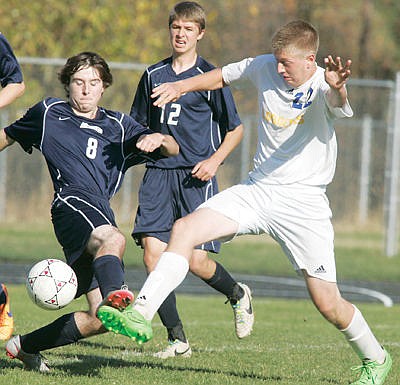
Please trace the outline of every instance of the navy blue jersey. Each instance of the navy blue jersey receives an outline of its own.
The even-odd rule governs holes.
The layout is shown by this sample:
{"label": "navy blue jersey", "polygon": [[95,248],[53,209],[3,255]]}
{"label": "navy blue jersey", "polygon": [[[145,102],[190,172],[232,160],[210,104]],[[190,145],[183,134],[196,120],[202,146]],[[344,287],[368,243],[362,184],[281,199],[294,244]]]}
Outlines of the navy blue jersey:
{"label": "navy blue jersey", "polygon": [[36,148],[41,151],[45,158],[49,169],[55,192],[60,192],[72,190],[82,190],[109,199],[115,194],[121,185],[124,173],[129,166],[145,161],[150,157],[158,158],[161,154],[158,150],[149,155],[143,155],[136,147],[136,142],[141,135],[153,133],[149,129],[142,126],[129,116],[116,112],[100,108],[95,119],[89,119],[75,114],[68,102],[55,98],[48,98],[30,108],[22,118],[4,129],[6,134],[20,144],[25,151],[32,152],[32,148]]}
{"label": "navy blue jersey", "polygon": [[4,87],[11,83],[23,83],[23,77],[21,69],[19,64],[14,54],[10,45],[4,35],[0,33],[0,83],[2,87]]}
{"label": "navy blue jersey", "polygon": [[241,122],[236,109],[230,89],[226,87],[222,89],[213,91],[202,91],[190,92],[182,96],[175,102],[169,103],[163,107],[155,107],[150,96],[154,87],[166,82],[173,82],[194,76],[212,70],[214,67],[199,56],[196,62],[195,66],[177,75],[173,70],[171,57],[149,67],[141,77],[132,106],[130,115],[141,124],[148,127],[154,131],[172,135],[180,146],[180,153],[176,156],[159,160],[146,166],[165,168],[175,168],[192,167],[199,162],[210,157],[218,148],[226,133],[236,128]]}

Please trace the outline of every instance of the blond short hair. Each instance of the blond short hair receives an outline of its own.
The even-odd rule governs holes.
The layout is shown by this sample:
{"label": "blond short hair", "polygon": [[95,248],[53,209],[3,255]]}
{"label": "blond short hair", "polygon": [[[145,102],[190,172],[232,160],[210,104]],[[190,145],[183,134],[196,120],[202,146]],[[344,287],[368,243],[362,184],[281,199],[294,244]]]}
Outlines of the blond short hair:
{"label": "blond short hair", "polygon": [[285,25],[276,31],[272,39],[272,48],[273,52],[278,52],[289,49],[295,49],[305,51],[309,51],[315,54],[317,53],[319,45],[319,36],[317,30],[309,23],[302,20],[295,20]]}

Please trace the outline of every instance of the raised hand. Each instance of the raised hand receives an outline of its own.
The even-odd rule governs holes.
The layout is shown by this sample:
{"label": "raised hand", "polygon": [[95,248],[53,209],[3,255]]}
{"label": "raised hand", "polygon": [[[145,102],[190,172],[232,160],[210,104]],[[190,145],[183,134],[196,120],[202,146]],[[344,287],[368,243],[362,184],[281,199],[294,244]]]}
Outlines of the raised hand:
{"label": "raised hand", "polygon": [[164,83],[157,87],[152,90],[151,98],[156,99],[153,104],[155,106],[161,107],[170,102],[176,101],[182,94],[180,89],[176,82],[170,83]]}
{"label": "raised hand", "polygon": [[334,60],[330,54],[324,59],[325,67],[325,79],[332,89],[339,89],[345,84],[351,73],[350,69],[351,65],[351,60],[347,60],[343,66],[340,56]]}

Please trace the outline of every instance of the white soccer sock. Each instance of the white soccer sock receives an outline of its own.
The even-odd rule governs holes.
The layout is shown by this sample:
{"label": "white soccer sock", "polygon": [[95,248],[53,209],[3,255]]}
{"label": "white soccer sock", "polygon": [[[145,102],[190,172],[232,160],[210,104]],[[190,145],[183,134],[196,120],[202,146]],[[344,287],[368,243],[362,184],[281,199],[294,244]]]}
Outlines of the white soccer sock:
{"label": "white soccer sock", "polygon": [[186,258],[180,255],[170,252],[165,252],[161,255],[160,259],[155,268],[149,275],[138,295],[133,307],[148,320],[152,320],[155,314],[168,295],[184,280],[189,270],[189,264]]}
{"label": "white soccer sock", "polygon": [[384,363],[385,357],[384,351],[372,332],[363,316],[357,307],[353,305],[355,309],[354,315],[348,327],[342,331],[348,341],[361,360],[367,359],[372,361],[376,361],[380,364]]}

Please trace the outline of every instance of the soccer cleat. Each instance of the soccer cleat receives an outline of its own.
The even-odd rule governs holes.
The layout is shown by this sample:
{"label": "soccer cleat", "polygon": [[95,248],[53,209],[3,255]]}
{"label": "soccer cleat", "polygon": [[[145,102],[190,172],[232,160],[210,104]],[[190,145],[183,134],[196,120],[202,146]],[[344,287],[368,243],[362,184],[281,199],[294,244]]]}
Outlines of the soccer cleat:
{"label": "soccer cleat", "polygon": [[191,357],[192,351],[190,347],[189,342],[183,342],[177,339],[173,341],[168,341],[168,346],[163,350],[159,352],[153,354],[153,356],[158,358],[165,359],[173,357],[183,357],[187,358]]}
{"label": "soccer cleat", "polygon": [[248,286],[242,283],[237,283],[244,291],[244,296],[235,303],[231,305],[233,309],[234,315],[235,329],[237,337],[241,339],[246,337],[250,335],[252,331],[254,322],[254,315],[252,305],[252,300],[251,291]]}
{"label": "soccer cleat", "polygon": [[5,295],[6,299],[6,303],[0,305],[0,340],[4,341],[9,339],[12,335],[14,324],[13,318],[12,314],[10,310],[9,297],[5,284],[1,284],[1,286]]}
{"label": "soccer cleat", "polygon": [[25,369],[37,371],[42,372],[46,372],[50,371],[47,360],[39,353],[33,354],[27,353],[22,350],[20,340],[20,336],[18,335],[10,339],[7,343],[5,349],[6,349],[6,353],[10,358],[14,359],[16,358],[23,362]]}
{"label": "soccer cleat", "polygon": [[353,367],[352,370],[356,370],[361,372],[360,378],[356,381],[349,385],[380,385],[384,384],[384,382],[391,368],[392,364],[392,359],[389,353],[385,349],[385,360],[383,364],[378,364],[376,361],[364,360],[361,366]]}
{"label": "soccer cleat", "polygon": [[120,290],[116,290],[109,293],[108,294],[103,300],[100,304],[99,307],[104,305],[113,307],[121,311],[131,304],[132,303],[133,303],[134,298],[134,294],[130,291],[127,288],[127,286],[123,286]]}
{"label": "soccer cleat", "polygon": [[115,333],[124,335],[131,338],[140,345],[153,337],[153,333],[150,321],[146,320],[138,311],[134,309],[132,305],[125,308],[125,310],[121,311],[113,307],[104,305],[100,307],[97,312],[97,316],[100,320],[106,329]]}

